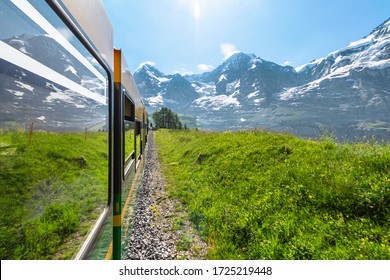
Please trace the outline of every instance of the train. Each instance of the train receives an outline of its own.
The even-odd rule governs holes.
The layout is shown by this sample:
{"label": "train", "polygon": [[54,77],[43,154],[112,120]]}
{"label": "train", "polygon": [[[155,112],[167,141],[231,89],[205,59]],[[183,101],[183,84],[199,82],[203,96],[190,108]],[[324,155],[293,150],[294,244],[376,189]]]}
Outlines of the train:
{"label": "train", "polygon": [[126,255],[126,248],[131,231],[131,220],[134,214],[131,206],[136,204],[138,191],[142,183],[148,137],[148,114],[122,51],[114,47],[114,32],[102,0],[81,1],[65,0],[1,0],[0,5],[0,137],[1,230],[0,259],[123,259]]}

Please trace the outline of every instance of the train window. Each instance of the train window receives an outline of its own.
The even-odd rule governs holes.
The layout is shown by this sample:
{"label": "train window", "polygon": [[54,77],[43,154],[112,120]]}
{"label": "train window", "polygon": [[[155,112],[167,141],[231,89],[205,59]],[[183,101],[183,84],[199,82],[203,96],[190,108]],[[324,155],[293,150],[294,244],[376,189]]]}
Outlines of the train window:
{"label": "train window", "polygon": [[136,158],[137,160],[140,159],[141,153],[142,155],[141,138],[141,123],[140,121],[136,121],[135,124],[135,132],[136,150]]}
{"label": "train window", "polygon": [[135,106],[133,101],[129,98],[127,94],[125,94],[125,98],[124,113],[125,120],[128,121],[134,122],[135,120]]}
{"label": "train window", "polygon": [[[0,1],[0,184],[1,188],[0,203],[0,222],[2,229],[6,229],[2,234],[2,244],[7,244],[6,248],[0,247],[0,259],[36,259],[69,258],[78,248],[87,232],[87,226],[92,224],[99,216],[108,203],[108,100],[108,75],[103,68],[44,1],[33,0],[25,1]],[[66,252],[59,254],[59,249],[64,243],[68,244]]]}
{"label": "train window", "polygon": [[133,162],[135,158],[135,126],[134,122],[135,114],[135,107],[133,102],[128,96],[124,90],[124,100],[125,98],[124,105],[124,144],[124,164],[125,170],[124,175],[126,175],[130,169]]}

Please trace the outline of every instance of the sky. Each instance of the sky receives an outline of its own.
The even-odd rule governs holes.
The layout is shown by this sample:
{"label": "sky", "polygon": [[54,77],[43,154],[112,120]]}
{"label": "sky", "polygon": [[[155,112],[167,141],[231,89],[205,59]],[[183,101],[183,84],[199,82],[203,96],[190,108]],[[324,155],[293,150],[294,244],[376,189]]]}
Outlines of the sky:
{"label": "sky", "polygon": [[390,17],[390,0],[385,0],[102,0],[113,27],[115,48],[122,49],[132,73],[143,63],[148,62],[166,74],[178,73],[183,74],[199,73],[210,71],[220,65],[227,57],[236,52],[252,53],[263,59],[283,65],[297,67],[322,57],[366,36],[377,26]]}

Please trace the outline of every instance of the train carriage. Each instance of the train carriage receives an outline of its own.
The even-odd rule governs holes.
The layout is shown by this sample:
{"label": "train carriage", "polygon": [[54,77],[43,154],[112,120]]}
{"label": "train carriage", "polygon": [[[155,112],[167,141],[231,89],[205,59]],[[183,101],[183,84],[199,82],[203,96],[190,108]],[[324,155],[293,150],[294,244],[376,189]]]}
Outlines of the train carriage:
{"label": "train carriage", "polygon": [[113,31],[101,1],[39,0],[1,0],[0,5],[0,178],[1,195],[0,212],[1,233],[0,259],[119,259],[124,256],[126,241],[129,235],[131,216],[130,205],[135,203],[137,191],[142,179],[143,163],[147,138],[147,113],[122,53],[113,46]]}

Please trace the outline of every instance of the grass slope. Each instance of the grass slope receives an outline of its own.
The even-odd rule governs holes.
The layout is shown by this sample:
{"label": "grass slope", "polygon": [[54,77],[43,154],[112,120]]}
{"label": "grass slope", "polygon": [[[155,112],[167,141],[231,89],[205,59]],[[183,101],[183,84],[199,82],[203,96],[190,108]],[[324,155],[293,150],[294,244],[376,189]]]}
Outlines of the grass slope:
{"label": "grass slope", "polygon": [[0,255],[1,259],[67,259],[71,257],[88,231],[91,223],[96,219],[107,202],[108,170],[108,150],[107,133],[97,132],[81,133],[73,132],[54,133],[41,131],[37,131],[32,135],[31,144],[28,144],[29,134],[21,131],[0,131]]}
{"label": "grass slope", "polygon": [[159,130],[156,135],[160,156],[169,185],[171,195],[183,202],[191,220],[209,245],[208,259],[390,259],[390,146],[386,144],[338,144],[329,139],[317,141],[299,139],[293,136],[256,131],[248,132],[227,132],[175,131]]}

